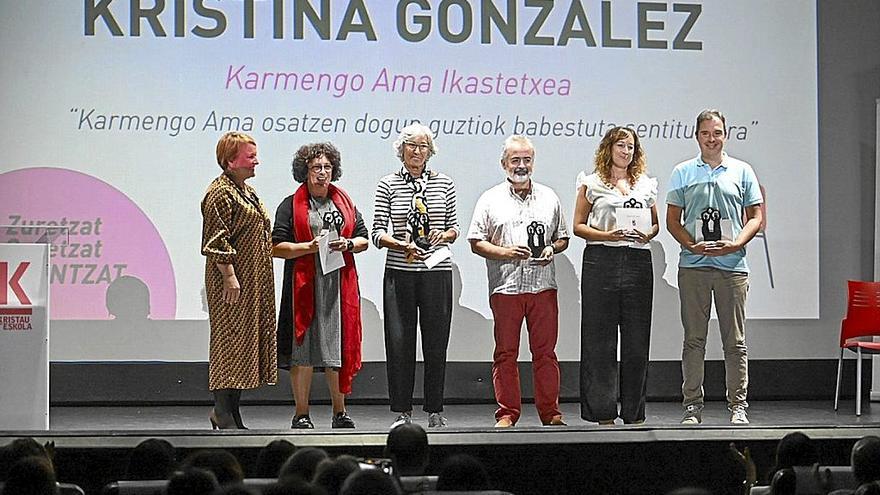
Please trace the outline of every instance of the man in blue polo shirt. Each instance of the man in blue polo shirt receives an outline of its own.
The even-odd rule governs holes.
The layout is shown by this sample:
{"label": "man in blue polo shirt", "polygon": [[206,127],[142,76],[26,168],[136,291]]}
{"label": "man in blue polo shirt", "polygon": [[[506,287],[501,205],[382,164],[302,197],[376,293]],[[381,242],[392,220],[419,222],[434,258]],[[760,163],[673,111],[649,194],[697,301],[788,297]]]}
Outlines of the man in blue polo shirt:
{"label": "man in blue polo shirt", "polygon": [[725,118],[719,110],[705,110],[697,116],[696,138],[700,148],[700,156],[676,165],[668,185],[666,227],[681,246],[678,279],[684,337],[682,356],[684,424],[699,424],[702,420],[705,346],[713,298],[718,319],[725,360],[727,398],[731,424],[747,424],[748,359],[745,338],[745,310],[749,271],[745,259],[745,246],[759,230],[762,222],[762,196],[756,176],[750,165],[727,155],[723,150],[727,138]]}

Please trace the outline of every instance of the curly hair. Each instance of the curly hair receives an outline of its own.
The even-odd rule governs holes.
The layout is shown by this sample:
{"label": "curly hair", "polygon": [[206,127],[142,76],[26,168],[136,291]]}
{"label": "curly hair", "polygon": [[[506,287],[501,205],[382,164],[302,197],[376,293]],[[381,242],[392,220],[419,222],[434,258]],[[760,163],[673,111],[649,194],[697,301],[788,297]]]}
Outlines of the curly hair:
{"label": "curly hair", "polygon": [[615,144],[620,140],[628,137],[632,137],[634,144],[633,155],[630,163],[627,168],[627,172],[630,185],[633,186],[640,176],[646,173],[646,158],[637,136],[634,130],[628,127],[617,126],[607,131],[595,153],[595,171],[604,183],[611,185],[612,149]]}
{"label": "curly hair", "polygon": [[313,160],[322,156],[326,157],[332,166],[331,182],[336,181],[342,177],[341,156],[339,152],[335,146],[327,141],[323,143],[313,143],[304,145],[298,149],[294,156],[292,163],[292,171],[295,181],[302,183],[307,180],[309,163]]}

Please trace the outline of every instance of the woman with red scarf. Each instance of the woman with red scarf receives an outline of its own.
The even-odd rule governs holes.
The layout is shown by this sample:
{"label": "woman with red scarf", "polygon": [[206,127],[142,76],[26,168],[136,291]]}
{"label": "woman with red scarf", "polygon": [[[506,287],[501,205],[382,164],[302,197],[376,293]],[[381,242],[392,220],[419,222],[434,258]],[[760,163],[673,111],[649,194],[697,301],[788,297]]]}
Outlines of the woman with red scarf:
{"label": "woman with red scarf", "polygon": [[[272,237],[274,257],[284,258],[284,282],[278,322],[278,367],[289,370],[296,410],[291,427],[295,429],[314,429],[309,413],[309,399],[312,376],[315,368],[324,371],[331,398],[333,411],[332,428],[354,428],[355,424],[345,409],[344,395],[351,393],[352,380],[361,367],[361,323],[359,288],[353,254],[368,249],[367,231],[363,219],[346,192],[332,183],[342,177],[341,160],[338,150],[329,142],[304,145],[296,152],[292,165],[294,179],[301,184],[294,194],[284,199],[278,207]],[[329,238],[328,267],[322,266],[319,244]],[[330,261],[336,253],[341,253],[345,265],[335,271]]]}

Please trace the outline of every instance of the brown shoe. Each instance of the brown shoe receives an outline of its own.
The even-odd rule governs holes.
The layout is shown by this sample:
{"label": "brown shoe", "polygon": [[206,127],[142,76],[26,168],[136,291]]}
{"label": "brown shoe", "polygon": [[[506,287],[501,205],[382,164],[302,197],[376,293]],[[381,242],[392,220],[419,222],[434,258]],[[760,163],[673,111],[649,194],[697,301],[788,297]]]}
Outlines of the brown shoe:
{"label": "brown shoe", "polygon": [[567,424],[563,421],[562,416],[563,415],[555,415],[547,422],[543,424],[546,426],[567,426]]}
{"label": "brown shoe", "polygon": [[508,428],[514,426],[514,424],[510,417],[505,416],[498,419],[498,420],[494,426],[496,428]]}
{"label": "brown shoe", "polygon": [[614,419],[610,419],[608,420],[602,420],[598,421],[598,424],[601,426],[613,426],[615,425],[615,421]]}

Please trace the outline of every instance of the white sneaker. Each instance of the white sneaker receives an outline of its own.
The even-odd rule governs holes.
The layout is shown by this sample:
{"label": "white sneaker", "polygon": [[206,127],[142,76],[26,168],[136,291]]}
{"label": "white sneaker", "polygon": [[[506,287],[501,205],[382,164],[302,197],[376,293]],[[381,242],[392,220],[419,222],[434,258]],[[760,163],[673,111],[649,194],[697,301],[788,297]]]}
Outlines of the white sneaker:
{"label": "white sneaker", "polygon": [[749,422],[745,408],[742,406],[735,406],[731,409],[731,413],[730,422],[733,424],[749,424]]}
{"label": "white sneaker", "polygon": [[393,429],[398,426],[404,424],[412,423],[412,412],[410,411],[408,412],[404,412],[399,414],[395,421],[391,424],[390,429]]}
{"label": "white sneaker", "polygon": [[702,406],[696,405],[690,405],[686,407],[684,415],[680,423],[688,425],[689,424],[702,424]]}

